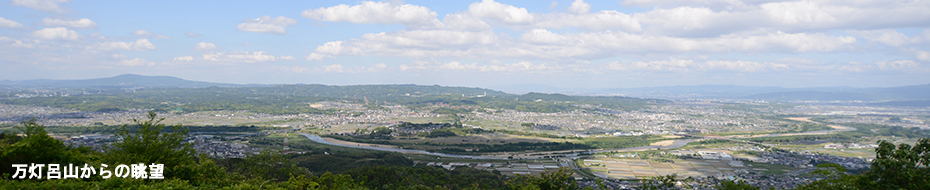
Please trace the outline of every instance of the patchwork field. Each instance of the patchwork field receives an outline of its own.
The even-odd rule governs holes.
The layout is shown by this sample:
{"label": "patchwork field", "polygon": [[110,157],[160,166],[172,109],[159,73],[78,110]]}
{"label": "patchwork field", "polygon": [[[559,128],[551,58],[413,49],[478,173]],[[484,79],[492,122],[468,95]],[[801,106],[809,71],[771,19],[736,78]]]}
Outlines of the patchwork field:
{"label": "patchwork field", "polygon": [[660,162],[635,158],[606,158],[591,158],[582,160],[583,165],[591,170],[594,175],[605,178],[626,179],[648,178],[673,174],[677,174],[680,178],[704,176],[729,175],[734,175],[737,169],[752,170],[753,168],[742,166],[742,162],[737,161],[731,164],[731,161],[723,160],[709,160],[693,159],[677,160],[673,163]]}

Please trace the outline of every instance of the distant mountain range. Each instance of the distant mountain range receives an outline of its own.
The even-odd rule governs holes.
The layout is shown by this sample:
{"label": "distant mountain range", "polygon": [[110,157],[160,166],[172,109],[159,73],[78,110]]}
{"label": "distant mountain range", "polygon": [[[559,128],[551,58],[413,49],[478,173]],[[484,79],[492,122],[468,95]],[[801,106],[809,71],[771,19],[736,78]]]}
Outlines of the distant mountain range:
{"label": "distant mountain range", "polygon": [[930,84],[881,88],[828,87],[791,88],[724,85],[667,86],[661,87],[621,88],[596,89],[562,88],[543,85],[532,84],[530,85],[520,85],[500,86],[496,88],[507,92],[528,92],[533,91],[551,93],[562,93],[576,95],[618,95],[645,98],[680,99],[705,99],[709,98],[784,101],[859,101],[888,102],[883,105],[925,105],[920,103],[930,101]]}
{"label": "distant mountain range", "polygon": [[177,88],[198,88],[215,86],[220,87],[236,87],[259,86],[261,85],[247,85],[220,83],[212,83],[208,82],[192,81],[170,76],[147,76],[131,74],[126,74],[113,77],[92,79],[72,80],[52,80],[48,79],[26,80],[18,81],[4,80],[0,81],[0,85],[14,87],[25,87],[29,88],[33,87],[50,88],[123,88],[146,87]]}
{"label": "distant mountain range", "polygon": [[[724,85],[669,86],[661,87],[625,88],[593,89],[571,88],[563,88],[534,84],[500,86],[493,88],[505,92],[520,94],[531,92],[558,93],[573,95],[594,95],[623,96],[647,98],[678,99],[704,99],[709,98],[784,101],[868,101],[876,104],[897,106],[904,105],[930,105],[930,84],[881,88],[825,87],[799,88],[767,87]],[[219,87],[241,87],[274,86],[278,85],[249,85],[192,81],[170,76],[148,76],[128,74],[107,78],[72,80],[51,80],[47,79],[14,81],[6,80],[0,81],[0,88],[119,88],[190,88]],[[452,88],[430,89],[434,86],[403,85],[362,85],[367,90],[376,89],[380,86],[388,87],[393,91],[411,87],[412,92],[422,90],[428,91],[454,93],[486,91],[490,94],[503,94],[499,91],[477,88]],[[335,88],[345,90],[348,86],[330,86],[322,85],[314,88],[321,90]]]}

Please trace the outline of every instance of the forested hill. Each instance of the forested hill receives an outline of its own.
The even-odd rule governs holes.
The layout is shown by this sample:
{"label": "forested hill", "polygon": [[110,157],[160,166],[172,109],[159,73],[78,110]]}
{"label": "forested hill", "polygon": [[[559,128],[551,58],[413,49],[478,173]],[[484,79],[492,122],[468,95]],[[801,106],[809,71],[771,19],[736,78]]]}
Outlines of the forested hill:
{"label": "forested hill", "polygon": [[247,93],[271,95],[328,97],[337,98],[362,99],[366,97],[370,99],[395,100],[399,97],[418,97],[434,95],[448,95],[471,96],[485,95],[490,96],[505,96],[510,95],[500,91],[470,87],[450,87],[435,85],[414,85],[410,84],[404,85],[358,85],[338,86],[314,84],[296,84],[292,85],[283,85],[267,87],[236,88],[226,89],[237,91],[241,93]]}
{"label": "forested hill", "polygon": [[367,102],[372,105],[388,103],[415,106],[427,105],[433,103],[444,103],[454,105],[468,105],[489,108],[502,108],[533,112],[557,112],[578,109],[578,104],[587,104],[606,108],[627,110],[641,108],[647,105],[665,102],[661,100],[623,97],[596,97],[533,93],[522,95],[508,94],[498,91],[479,88],[412,85],[363,85],[341,86],[317,85],[280,85],[276,86],[241,87],[173,88],[145,88],[103,93],[24,98],[0,99],[0,103],[23,105],[31,105],[70,108],[85,111],[114,111],[130,109],[153,109],[161,111],[174,110],[186,112],[224,110],[248,110],[254,112],[274,114],[318,113],[331,113],[331,111],[311,108],[308,103],[322,101],[347,101],[361,103]]}

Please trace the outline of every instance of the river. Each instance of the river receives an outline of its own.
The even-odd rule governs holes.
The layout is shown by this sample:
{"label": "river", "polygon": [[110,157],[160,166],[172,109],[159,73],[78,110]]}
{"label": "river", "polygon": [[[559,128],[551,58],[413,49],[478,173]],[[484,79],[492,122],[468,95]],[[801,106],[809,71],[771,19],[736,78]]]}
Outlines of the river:
{"label": "river", "polygon": [[494,160],[507,159],[505,158],[492,157],[482,156],[464,155],[450,154],[431,152],[421,150],[405,149],[396,148],[380,147],[361,146],[340,144],[336,143],[329,142],[317,135],[310,134],[304,133],[297,133],[304,136],[310,140],[315,142],[329,145],[353,148],[365,149],[382,151],[386,151],[404,153],[409,153],[424,154],[445,157],[461,158],[472,159],[496,159]]}

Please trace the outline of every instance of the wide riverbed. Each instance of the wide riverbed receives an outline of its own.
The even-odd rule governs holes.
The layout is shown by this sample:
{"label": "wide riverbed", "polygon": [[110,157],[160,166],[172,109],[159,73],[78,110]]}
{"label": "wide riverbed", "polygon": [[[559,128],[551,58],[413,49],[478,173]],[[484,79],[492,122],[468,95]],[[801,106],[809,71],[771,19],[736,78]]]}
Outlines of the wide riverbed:
{"label": "wide riverbed", "polygon": [[432,155],[446,157],[462,158],[473,159],[507,159],[505,158],[492,157],[482,156],[462,155],[450,154],[431,152],[421,150],[405,149],[395,148],[381,147],[361,146],[341,144],[330,142],[317,135],[310,134],[304,133],[297,133],[306,137],[310,140],[315,142],[329,145],[353,148],[365,149],[382,151],[386,151],[404,153],[411,153]]}

